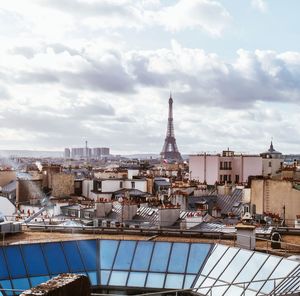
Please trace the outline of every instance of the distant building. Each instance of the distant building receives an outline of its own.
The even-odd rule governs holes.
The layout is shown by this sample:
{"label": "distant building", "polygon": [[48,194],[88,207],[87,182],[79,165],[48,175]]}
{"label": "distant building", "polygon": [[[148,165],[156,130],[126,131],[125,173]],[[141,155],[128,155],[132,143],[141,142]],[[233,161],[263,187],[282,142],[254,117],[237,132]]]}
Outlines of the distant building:
{"label": "distant building", "polygon": [[262,175],[262,157],[257,155],[249,155],[235,154],[234,151],[227,150],[222,152],[222,154],[207,154],[189,155],[189,163],[190,179],[194,180],[211,185],[218,183],[231,183],[233,182],[237,184],[244,183],[248,183],[248,176],[255,176]]}
{"label": "distant building", "polygon": [[110,155],[110,148],[104,147],[97,147],[92,149],[92,157],[97,158],[105,157]]}
{"label": "distant building", "polygon": [[71,153],[71,152],[69,148],[65,148],[64,153],[64,158],[68,159],[69,157],[70,159]]}
{"label": "distant building", "polygon": [[284,158],[281,152],[279,152],[274,149],[272,141],[271,142],[269,149],[265,152],[261,153],[260,156],[262,157],[263,167],[263,176],[274,176],[278,171],[282,169]]}
{"label": "distant building", "polygon": [[[77,148],[76,147],[69,149],[70,148],[65,148],[65,158],[81,159],[84,158],[88,159],[92,158],[99,159],[103,157],[106,157],[110,155],[110,148],[104,147],[99,147],[91,148],[87,147],[87,143],[86,142],[86,146]],[[69,156],[66,155],[71,155]]]}

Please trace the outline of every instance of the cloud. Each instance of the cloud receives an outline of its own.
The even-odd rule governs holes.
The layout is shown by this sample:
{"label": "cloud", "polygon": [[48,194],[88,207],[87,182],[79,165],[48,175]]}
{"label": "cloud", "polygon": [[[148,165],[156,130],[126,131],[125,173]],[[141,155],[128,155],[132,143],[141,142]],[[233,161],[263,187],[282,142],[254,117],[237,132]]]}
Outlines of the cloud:
{"label": "cloud", "polygon": [[187,29],[195,29],[199,28],[207,32],[212,35],[216,36],[220,36],[224,30],[226,26],[228,26],[230,22],[230,14],[219,2],[210,0],[180,0],[174,6],[163,7],[157,14],[157,22],[162,24],[166,29],[173,31],[177,31]]}
{"label": "cloud", "polygon": [[175,31],[179,31],[187,29],[200,29],[214,36],[220,36],[224,30],[230,23],[231,18],[229,13],[218,1],[208,0],[179,0],[174,3],[167,5],[162,1],[154,1],[112,0],[90,1],[76,0],[72,1],[62,0],[47,0],[42,4],[68,14],[78,21],[85,27],[91,30],[95,30],[107,28],[129,28],[142,29],[147,27],[158,26],[162,27],[167,30]]}
{"label": "cloud", "polygon": [[251,0],[251,3],[252,7],[253,7],[259,11],[262,12],[266,12],[268,8],[267,4],[265,0]]}
{"label": "cloud", "polygon": [[239,109],[253,106],[257,101],[276,102],[284,102],[297,103],[300,98],[300,84],[299,67],[294,66],[300,62],[299,56],[294,53],[279,54],[272,51],[260,51],[250,52],[242,49],[238,51],[236,60],[230,63],[224,61],[214,54],[207,54],[203,50],[186,48],[175,42],[171,50],[159,50],[137,54],[135,51],[132,55],[130,63],[133,67],[139,83],[146,86],[160,86],[173,88],[183,105],[184,104],[203,104],[213,106],[220,106],[224,108],[235,108]]}

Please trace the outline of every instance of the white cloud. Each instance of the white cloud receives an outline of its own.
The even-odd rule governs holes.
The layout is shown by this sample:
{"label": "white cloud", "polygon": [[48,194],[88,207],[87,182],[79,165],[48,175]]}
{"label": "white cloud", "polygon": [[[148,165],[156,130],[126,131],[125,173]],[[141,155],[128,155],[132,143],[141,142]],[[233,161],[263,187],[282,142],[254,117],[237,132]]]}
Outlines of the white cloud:
{"label": "white cloud", "polygon": [[266,12],[268,8],[268,4],[267,6],[266,0],[251,0],[251,3],[252,7],[253,7],[261,12]]}
{"label": "white cloud", "polygon": [[210,0],[179,0],[175,5],[167,7],[163,7],[157,14],[157,22],[162,24],[164,26],[169,30],[177,31],[187,29],[197,29],[199,28],[205,31],[214,36],[220,36],[224,30],[230,22],[230,14],[219,2]]}

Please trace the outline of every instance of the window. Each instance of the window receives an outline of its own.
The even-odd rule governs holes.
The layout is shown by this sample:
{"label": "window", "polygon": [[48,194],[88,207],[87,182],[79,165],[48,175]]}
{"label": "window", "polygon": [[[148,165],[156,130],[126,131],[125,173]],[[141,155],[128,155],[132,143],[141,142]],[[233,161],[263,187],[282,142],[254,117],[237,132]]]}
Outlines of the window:
{"label": "window", "polygon": [[226,162],[224,162],[224,169],[227,169],[228,167],[228,163]]}
{"label": "window", "polygon": [[235,183],[239,183],[239,175],[235,175]]}
{"label": "window", "polygon": [[221,160],[220,165],[220,169],[223,169],[223,162]]}
{"label": "window", "polygon": [[123,187],[123,183],[124,182],[120,181],[120,186],[119,186],[121,190]]}
{"label": "window", "polygon": [[131,188],[134,189],[135,189],[135,182],[131,182]]}
{"label": "window", "polygon": [[233,164],[230,162],[228,162],[230,171],[232,169],[231,165]]}
{"label": "window", "polygon": [[102,182],[100,181],[96,183],[96,186],[98,187],[96,187],[98,191],[101,191],[102,187]]}
{"label": "window", "polygon": [[223,175],[220,175],[220,182],[223,182]]}
{"label": "window", "polygon": [[273,162],[269,161],[269,167],[272,167],[272,163]]}
{"label": "window", "polygon": [[224,175],[224,182],[228,181],[227,180],[227,175]]}

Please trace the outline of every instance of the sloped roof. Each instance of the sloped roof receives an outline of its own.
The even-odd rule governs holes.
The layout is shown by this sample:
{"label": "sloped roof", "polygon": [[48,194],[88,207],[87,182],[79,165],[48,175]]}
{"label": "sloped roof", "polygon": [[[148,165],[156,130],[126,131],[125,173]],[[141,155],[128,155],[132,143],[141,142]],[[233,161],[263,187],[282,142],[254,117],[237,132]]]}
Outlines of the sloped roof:
{"label": "sloped roof", "polygon": [[231,195],[217,195],[217,206],[221,209],[221,213],[226,215],[230,212],[237,216],[240,216],[243,212],[242,198],[243,190],[241,189],[235,189],[232,193]]}

